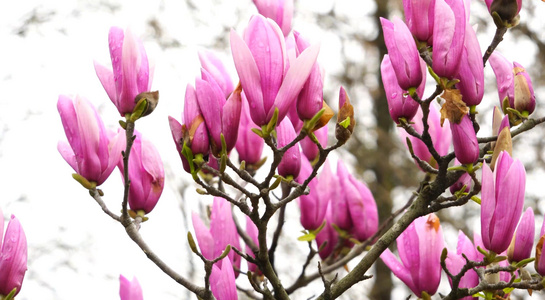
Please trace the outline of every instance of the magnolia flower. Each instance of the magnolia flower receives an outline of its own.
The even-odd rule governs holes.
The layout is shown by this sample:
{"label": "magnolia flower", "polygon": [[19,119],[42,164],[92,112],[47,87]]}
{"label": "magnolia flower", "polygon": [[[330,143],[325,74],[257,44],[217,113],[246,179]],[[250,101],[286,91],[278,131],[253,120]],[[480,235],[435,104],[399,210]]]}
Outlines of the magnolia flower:
{"label": "magnolia flower", "polygon": [[120,288],[119,292],[121,300],[143,300],[143,293],[140,285],[136,277],[133,277],[132,281],[130,281],[122,275],[121,274],[119,278],[120,282]]}
{"label": "magnolia flower", "polygon": [[150,72],[148,60],[145,50],[141,41],[136,38],[128,28],[124,34],[123,29],[116,27],[111,27],[108,38],[113,71],[103,66],[96,62],[94,64],[96,73],[108,95],[122,116],[128,113],[132,113],[136,104],[135,99],[138,94],[145,92],[150,91],[153,76]]}
{"label": "magnolia flower", "polygon": [[[148,139],[143,139],[141,134],[135,131],[136,138],[133,144],[129,159],[129,175],[130,185],[128,201],[131,210],[136,211],[142,210],[147,214],[151,212],[157,203],[162,193],[164,185],[164,170],[161,158],[155,146]],[[123,176],[124,167],[121,161],[118,166]]]}
{"label": "magnolia flower", "polygon": [[[301,167],[301,156],[298,142],[295,145],[287,150],[282,157],[280,164],[278,166],[278,174],[284,177],[291,176],[294,178],[298,177]],[[277,127],[277,140],[278,148],[282,148],[292,142],[297,136],[289,118],[285,118]]]}
{"label": "magnolia flower", "polygon": [[415,219],[409,226],[396,240],[401,263],[388,248],[379,256],[396,276],[406,284],[418,297],[422,297],[422,291],[432,296],[436,292],[440,282],[441,274],[440,256],[444,246],[442,231],[439,220],[434,214]]}
{"label": "magnolia flower", "polygon": [[[230,202],[220,197],[215,197],[213,203],[210,218],[210,226],[209,230],[195,212],[192,215],[192,220],[200,250],[205,258],[212,260],[220,256],[228,245],[241,249],[238,235],[232,215]],[[235,253],[235,251],[230,251],[227,257],[231,260],[233,265],[240,269],[240,256]]]}
{"label": "magnolia flower", "polygon": [[[457,247],[455,253],[448,250],[448,255],[445,261],[447,268],[451,274],[456,275],[458,274],[466,263],[466,260],[463,256],[464,254],[467,259],[474,261],[479,261],[477,254],[477,250],[469,238],[461,231],[459,231]],[[477,274],[474,270],[470,269],[462,277],[459,282],[458,285],[459,288],[473,288],[479,284],[479,278]],[[470,300],[474,299],[471,295],[460,299],[466,300]],[[449,277],[449,282],[452,287],[452,282]]]}
{"label": "magnolia flower", "polygon": [[431,39],[433,34],[434,15],[433,4],[431,6],[432,0],[403,0],[403,5],[405,17],[406,22],[407,26],[411,32],[419,41],[426,42]]}
{"label": "magnolia flower", "polygon": [[242,87],[250,105],[250,111],[252,119],[256,125],[261,126],[268,124],[272,117],[276,108],[279,109],[278,122],[282,121],[286,115],[288,110],[296,99],[308,78],[319,52],[319,45],[313,45],[305,50],[288,66],[287,56],[284,37],[277,24],[259,15],[253,15],[242,39],[233,29],[230,36],[232,54]]}
{"label": "magnolia flower", "polygon": [[210,277],[210,288],[215,298],[219,300],[234,300],[238,299],[237,290],[235,282],[235,276],[232,264],[230,259],[226,257],[220,261],[213,265],[212,270]]}
{"label": "magnolia flower", "polygon": [[293,12],[294,8],[293,0],[253,0],[253,1],[257,8],[259,13],[265,17],[273,20],[280,27],[282,31],[284,36],[288,36],[288,35],[291,30],[291,25],[293,16]]}
{"label": "magnolia flower", "polygon": [[69,165],[80,175],[89,181],[101,185],[109,176],[121,158],[121,152],[125,146],[125,139],[123,131],[119,131],[117,135],[110,133],[106,130],[102,121],[95,108],[87,101],[78,96],[73,99],[63,95],[60,95],[58,101],[57,106],[64,128],[68,143],[61,141],[58,144],[58,150]]}
{"label": "magnolia flower", "polygon": [[535,227],[534,214],[533,210],[530,206],[525,212],[522,217],[507,251],[507,255],[510,262],[517,262],[521,261],[530,257],[533,246],[535,231]]}
{"label": "magnolia flower", "polygon": [[2,236],[4,233],[4,218],[1,208],[0,211],[0,296],[6,296],[16,288],[15,295],[16,295],[20,292],[26,270],[27,270],[27,243],[24,231],[18,219],[12,215],[9,221],[4,237],[2,242]]}
{"label": "magnolia flower", "polygon": [[498,254],[506,250],[510,243],[518,221],[521,215],[523,207],[526,180],[524,167],[519,160],[514,160],[507,152],[502,151],[499,156],[493,173],[487,164],[483,165],[482,177],[481,202],[481,235],[485,248]]}
{"label": "magnolia flower", "polygon": [[399,85],[403,90],[407,90],[420,86],[423,79],[423,74],[420,61],[420,56],[412,35],[408,28],[402,20],[396,17],[392,22],[384,18],[380,18],[384,35],[385,43],[388,49],[388,54]]}
{"label": "magnolia flower", "polygon": [[432,57],[433,61],[432,68],[437,75],[451,79],[458,74],[460,67],[460,62],[464,46],[467,19],[466,21],[464,1],[452,0],[435,0],[434,20],[442,20],[439,22],[434,22],[433,33],[433,41],[432,45],[433,49]]}

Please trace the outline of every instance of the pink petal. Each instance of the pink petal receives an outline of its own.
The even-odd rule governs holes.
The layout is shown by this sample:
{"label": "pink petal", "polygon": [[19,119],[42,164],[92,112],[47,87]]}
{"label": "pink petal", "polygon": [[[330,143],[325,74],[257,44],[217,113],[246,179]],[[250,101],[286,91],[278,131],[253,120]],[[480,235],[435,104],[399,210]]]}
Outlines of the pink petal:
{"label": "pink petal", "polygon": [[[308,77],[317,58],[319,52],[320,46],[317,44],[305,49],[289,68],[276,97],[274,104],[279,110],[278,120],[281,121],[286,115],[288,110],[297,97]],[[267,119],[271,118],[274,112],[274,109],[267,112]]]}
{"label": "pink petal", "polygon": [[115,105],[116,95],[116,84],[114,79],[114,75],[112,71],[104,66],[100,64],[95,61],[94,64],[96,74],[105,90],[108,96],[114,103]]}
{"label": "pink petal", "polygon": [[242,87],[249,103],[252,120],[259,126],[267,124],[266,116],[263,104],[263,95],[261,85],[261,77],[256,63],[249,48],[239,35],[233,30],[231,30],[230,37],[232,54],[236,69],[240,79]]}

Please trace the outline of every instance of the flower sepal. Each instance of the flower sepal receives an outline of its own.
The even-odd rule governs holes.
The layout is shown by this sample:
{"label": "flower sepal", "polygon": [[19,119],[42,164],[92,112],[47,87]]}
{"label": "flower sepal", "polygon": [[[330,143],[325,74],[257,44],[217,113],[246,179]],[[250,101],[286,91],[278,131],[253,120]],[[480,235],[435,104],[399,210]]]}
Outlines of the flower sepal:
{"label": "flower sepal", "polygon": [[17,292],[17,288],[14,288],[8,295],[4,296],[0,295],[0,300],[13,300],[15,296],[15,295]]}
{"label": "flower sepal", "polygon": [[93,181],[90,181],[85,178],[79,174],[73,172],[72,177],[85,188],[89,190],[95,189],[97,185],[97,183]]}

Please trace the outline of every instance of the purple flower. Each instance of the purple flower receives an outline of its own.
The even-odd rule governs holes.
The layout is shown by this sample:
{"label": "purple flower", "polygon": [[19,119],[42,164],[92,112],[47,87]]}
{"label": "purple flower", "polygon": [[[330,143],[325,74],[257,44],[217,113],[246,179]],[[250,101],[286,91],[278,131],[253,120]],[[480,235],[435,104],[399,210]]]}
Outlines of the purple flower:
{"label": "purple flower", "polygon": [[214,79],[206,70],[202,69],[202,79],[196,79],[195,85],[198,104],[205,121],[211,141],[211,147],[213,154],[218,155],[221,150],[222,145],[221,140],[221,134],[223,134],[226,144],[227,149],[224,149],[228,152],[235,147],[238,133],[238,127],[240,119],[242,101],[240,95],[241,91],[238,87],[226,100],[220,87]]}
{"label": "purple flower", "polygon": [[249,106],[246,98],[244,94],[242,94],[242,104],[239,128],[238,129],[238,136],[236,144],[236,149],[239,155],[239,160],[244,161],[248,164],[253,165],[257,163],[261,160],[262,151],[264,146],[264,140],[250,129],[255,128],[260,129],[251,119]]}
{"label": "purple flower", "polygon": [[403,4],[406,23],[408,27],[412,33],[419,41],[426,42],[431,39],[433,34],[434,14],[434,7],[432,4],[433,0],[403,0]]}
{"label": "purple flower", "polygon": [[456,86],[462,95],[462,99],[468,106],[477,105],[481,102],[484,94],[484,68],[482,62],[482,55],[476,34],[472,27],[466,22],[466,27],[465,38],[462,52],[459,72],[456,77],[461,81]]}
{"label": "purple flower", "polygon": [[225,258],[213,265],[212,271],[210,277],[210,288],[215,298],[219,300],[237,300],[238,298],[236,286],[235,281],[235,276],[232,264],[230,259]]}
{"label": "purple flower", "polygon": [[108,38],[113,71],[95,62],[94,64],[96,73],[108,95],[122,116],[128,113],[132,113],[136,104],[135,97],[139,94],[150,90],[153,76],[150,73],[147,55],[141,41],[136,38],[128,28],[124,34],[122,29],[117,27],[111,27]]}
{"label": "purple flower", "polygon": [[[310,120],[316,113],[322,109],[323,105],[323,76],[322,76],[319,64],[316,62],[312,68],[310,74],[301,91],[296,102],[297,113],[300,120]],[[302,36],[298,32],[294,31],[294,34],[297,47],[297,54],[301,53],[305,50],[310,47],[310,43]]]}
{"label": "purple flower", "polygon": [[58,144],[58,150],[68,164],[80,175],[89,181],[100,185],[107,179],[117,164],[121,157],[121,152],[125,146],[124,132],[120,131],[115,135],[106,131],[103,123],[95,108],[88,101],[76,96],[74,100],[64,95],[60,95],[58,101],[57,106],[64,128],[68,143],[61,141]]}
{"label": "purple flower", "polygon": [[134,276],[132,281],[130,281],[122,275],[121,274],[119,278],[120,282],[120,292],[119,290],[120,298],[122,300],[143,300],[143,293],[140,285],[136,277],[135,278]]}
{"label": "purple flower", "polygon": [[434,72],[441,77],[445,77],[451,79],[457,75],[460,67],[460,62],[464,46],[466,27],[466,21],[464,1],[454,0],[435,0],[434,20],[442,20],[434,23],[433,34],[433,51],[432,56],[433,62],[432,67]]}
{"label": "purple flower", "polygon": [[319,50],[319,45],[311,46],[304,51],[288,66],[284,37],[276,23],[270,21],[259,15],[255,15],[251,19],[244,35],[244,41],[233,29],[230,34],[231,48],[236,68],[245,94],[249,102],[252,120],[259,126],[268,124],[274,113],[276,107],[279,111],[278,121],[282,121],[307,80],[316,60]]}
{"label": "purple flower", "polygon": [[[476,249],[470,239],[461,231],[459,231],[457,247],[455,253],[448,251],[448,255],[445,261],[447,268],[453,275],[457,275],[461,271],[462,267],[466,264],[466,261],[462,254],[466,256],[470,260],[475,261],[479,261]],[[479,284],[479,278],[477,274],[474,270],[470,269],[465,274],[460,280],[458,287],[461,288],[473,288]],[[471,295],[460,299],[466,300],[470,300],[474,299]],[[450,278],[449,279],[449,283],[452,285]]]}
{"label": "purple flower", "polygon": [[451,123],[450,127],[452,132],[452,139],[457,160],[462,164],[473,164],[479,157],[479,147],[473,124],[469,118],[467,114],[462,117],[462,118],[459,124]]}
{"label": "purple flower", "polygon": [[502,151],[499,156],[493,173],[486,163],[483,167],[482,176],[481,203],[481,232],[483,243],[486,249],[499,254],[507,249],[511,241],[514,231],[523,209],[525,186],[526,181],[524,167],[520,161],[512,159],[508,152]]}
{"label": "purple flower", "polygon": [[[399,86],[389,55],[385,55],[381,64],[381,70],[382,80],[386,95],[390,115],[394,122],[399,123],[399,118],[404,118],[410,122],[417,112],[420,105],[409,96],[406,90],[404,90]],[[425,71],[426,65],[424,61],[419,58],[422,73],[424,78],[416,90],[417,95],[421,98],[423,96],[425,85]]]}
{"label": "purple flower", "polygon": [[290,33],[294,7],[293,6],[293,0],[253,0],[253,1],[257,8],[259,13],[265,17],[273,20],[280,27],[282,31],[284,36],[286,36]]}
{"label": "purple flower", "polygon": [[[230,203],[224,199],[219,197],[214,197],[210,218],[210,229],[207,228],[196,213],[192,213],[192,220],[200,250],[205,258],[212,260],[220,256],[228,245],[241,249],[238,235],[232,215]],[[231,260],[233,265],[240,269],[240,257],[234,251],[230,251],[227,257]]]}
{"label": "purple flower", "polygon": [[521,261],[530,257],[533,245],[535,232],[535,227],[534,214],[533,210],[530,206],[525,212],[522,217],[508,249],[507,254],[508,258],[510,262],[514,261],[517,262]]}
{"label": "purple flower", "polygon": [[[147,214],[151,212],[157,203],[162,193],[164,185],[164,170],[162,161],[158,152],[154,145],[146,139],[143,139],[141,134],[135,131],[136,138],[133,144],[129,159],[129,172],[130,186],[128,202],[131,209],[136,212],[141,209]],[[119,166],[122,176],[124,171],[123,163],[120,161]]]}
{"label": "purple flower", "polygon": [[2,295],[7,296],[14,289],[16,289],[15,296],[20,292],[26,270],[27,270],[27,243],[24,231],[18,219],[12,215],[9,221],[4,237],[2,242],[2,238],[4,231],[4,218],[1,208],[0,211],[0,296]]}
{"label": "purple flower", "polygon": [[[301,156],[298,142],[293,147],[289,148],[284,154],[280,163],[278,166],[278,172],[280,176],[286,177],[291,176],[296,179],[299,174],[301,167]],[[285,118],[283,121],[281,121],[276,130],[277,132],[277,145],[279,149],[287,145],[294,140],[297,136],[289,118]]]}
{"label": "purple flower", "polygon": [[380,18],[384,35],[385,44],[388,49],[388,53],[399,85],[403,90],[407,90],[418,87],[424,79],[420,60],[420,56],[413,37],[408,28],[402,20],[396,17],[392,22],[384,18]]}
{"label": "purple flower", "polygon": [[439,285],[441,277],[441,273],[440,258],[444,243],[440,223],[438,218],[433,214],[415,219],[409,226],[396,240],[401,263],[388,248],[380,256],[383,261],[392,271],[397,277],[401,280],[419,297],[425,292],[430,295],[435,294]]}

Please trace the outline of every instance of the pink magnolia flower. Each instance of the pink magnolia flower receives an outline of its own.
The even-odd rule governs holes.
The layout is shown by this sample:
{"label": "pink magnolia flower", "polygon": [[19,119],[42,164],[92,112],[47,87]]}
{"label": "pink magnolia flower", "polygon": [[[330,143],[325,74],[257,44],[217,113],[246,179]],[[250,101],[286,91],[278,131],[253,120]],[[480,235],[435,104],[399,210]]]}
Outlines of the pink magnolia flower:
{"label": "pink magnolia flower", "polygon": [[483,243],[485,248],[496,253],[500,253],[506,250],[510,243],[518,221],[522,213],[524,198],[526,180],[524,167],[519,160],[514,160],[506,151],[502,151],[497,160],[495,168],[493,173],[487,163],[483,167],[482,175],[481,204],[481,232]]}
{"label": "pink magnolia flower", "polygon": [[0,211],[0,296],[6,296],[16,288],[15,296],[20,292],[26,270],[27,270],[27,243],[24,231],[18,219],[12,215],[9,221],[3,240],[2,239],[4,232],[4,218],[1,208]]}
{"label": "pink magnolia flower", "polygon": [[195,86],[198,104],[206,125],[211,141],[211,146],[213,154],[218,155],[222,147],[221,136],[223,134],[228,152],[235,147],[238,133],[238,129],[240,118],[242,102],[241,97],[241,89],[236,89],[226,100],[220,87],[214,79],[206,70],[202,69],[202,79],[196,79]]}
{"label": "pink magnolia flower", "polygon": [[125,146],[124,132],[120,131],[115,135],[106,131],[103,123],[95,108],[88,101],[77,96],[73,99],[63,95],[60,95],[57,103],[57,107],[63,124],[68,143],[61,141],[58,144],[58,150],[67,163],[80,175],[90,181],[100,185],[107,179],[121,158],[121,152]]}
{"label": "pink magnolia flower", "polygon": [[454,0],[435,0],[434,20],[442,20],[439,22],[434,22],[433,33],[433,51],[432,56],[433,62],[432,67],[435,73],[441,77],[445,77],[451,79],[457,75],[460,68],[460,61],[462,54],[464,45],[466,26],[465,6],[464,1]]}
{"label": "pink magnolia flower", "polygon": [[[434,147],[439,155],[443,156],[447,154],[452,141],[452,136],[449,123],[445,122],[441,128],[439,109],[434,105],[430,105],[430,109],[428,117],[429,131]],[[437,167],[437,163],[433,158],[426,145],[420,140],[406,133],[404,129],[399,129],[399,133],[402,140],[406,145],[406,138],[408,137],[411,142],[415,155],[424,161],[428,162],[433,167]],[[423,130],[422,114],[422,110],[418,109],[417,113],[413,119],[413,127],[418,133],[422,134]]]}
{"label": "pink magnolia flower", "polygon": [[434,7],[432,4],[433,0],[403,0],[403,5],[406,23],[411,32],[419,41],[426,42],[431,39],[433,34],[434,14]]}
{"label": "pink magnolia flower", "polygon": [[[278,174],[284,177],[291,176],[296,179],[299,174],[301,167],[301,156],[298,142],[293,147],[289,148],[284,154],[280,163],[278,166]],[[277,132],[277,145],[279,149],[287,145],[294,140],[297,136],[289,118],[285,118],[285,119],[281,121],[276,130]]]}
{"label": "pink magnolia flower", "polygon": [[413,37],[406,24],[400,19],[395,17],[393,22],[383,18],[380,18],[384,35],[385,44],[388,49],[388,54],[399,85],[404,90],[409,90],[409,88],[415,88],[421,85],[424,77],[422,71],[419,53]]}
{"label": "pink magnolia flower", "polygon": [[[476,248],[468,237],[461,231],[459,231],[457,247],[455,253],[448,250],[448,255],[445,261],[447,268],[451,274],[456,275],[460,272],[462,268],[466,263],[465,258],[461,255],[465,255],[469,260],[475,261],[479,261]],[[473,288],[479,284],[479,278],[477,274],[474,270],[470,269],[465,274],[461,279],[458,286],[460,288]],[[460,299],[466,300],[470,300],[474,299],[471,295]],[[449,283],[452,285],[450,278],[449,279]]]}
{"label": "pink magnolia flower", "polygon": [[452,123],[451,122],[450,126],[452,133],[452,139],[457,160],[463,164],[471,164],[475,162],[479,157],[479,146],[473,124],[467,114],[462,117],[460,124]]}
{"label": "pink magnolia flower", "polygon": [[518,262],[530,257],[533,246],[535,231],[535,225],[534,214],[533,210],[530,206],[525,212],[522,217],[507,251],[507,255],[510,262],[514,261]]}
{"label": "pink magnolia flower", "polygon": [[[316,62],[312,68],[311,72],[300,93],[296,102],[297,112],[299,119],[304,120],[310,120],[316,113],[322,109],[323,105],[323,76],[322,76],[319,64]],[[302,36],[298,32],[294,31],[294,34],[297,47],[297,54],[301,53],[305,50],[310,47],[310,43]]]}
{"label": "pink magnolia flower", "polygon": [[235,281],[235,276],[232,264],[230,259],[226,257],[220,261],[213,265],[212,271],[210,277],[210,288],[215,298],[219,300],[237,300],[238,298],[236,286]]}
{"label": "pink magnolia flower", "polygon": [[[200,250],[205,258],[212,260],[220,256],[228,245],[241,249],[238,235],[232,215],[230,203],[224,199],[219,197],[215,197],[213,202],[210,219],[210,229],[207,228],[199,217],[195,212],[192,215],[192,220]],[[227,257],[231,260],[233,265],[240,269],[240,257],[234,251],[230,251]]]}
{"label": "pink magnolia flower", "polygon": [[442,231],[439,220],[434,214],[432,214],[415,219],[409,226],[397,239],[398,252],[401,260],[401,263],[388,248],[382,253],[380,257],[396,276],[401,280],[419,297],[425,292],[430,295],[435,294],[439,285],[441,277],[441,271],[440,258],[444,245]]}
{"label": "pink magnolia flower", "polygon": [[175,119],[169,116],[169,123],[173,139],[176,145],[178,153],[181,157],[185,172],[190,172],[190,167],[188,162],[181,152],[185,141],[194,155],[198,154],[207,155],[210,147],[207,128],[200,109],[197,102],[197,98],[195,90],[189,83],[186,88],[184,104],[183,121],[184,125],[182,125]]}
{"label": "pink magnolia flower", "polygon": [[339,160],[337,166],[337,175],[340,186],[340,193],[336,195],[332,195],[332,218],[333,224],[344,230],[348,231],[352,236],[358,240],[363,241],[373,235],[378,230],[378,215],[376,203],[370,191],[365,184],[358,181],[350,174],[341,160]]}
{"label": "pink magnolia flower", "polygon": [[96,62],[94,64],[96,73],[108,95],[122,116],[128,113],[132,113],[136,104],[135,97],[139,94],[150,90],[153,76],[150,72],[148,60],[145,50],[141,41],[135,37],[129,28],[124,34],[123,29],[116,27],[111,27],[108,38],[113,71],[102,65]]}
{"label": "pink magnolia flower", "polygon": [[[310,230],[314,230],[320,227],[324,220],[331,194],[327,186],[331,184],[330,180],[332,176],[328,161],[326,161],[319,178],[313,178],[308,185],[310,191],[308,195],[301,195],[298,200],[301,212],[300,221],[303,228]],[[296,179],[297,182],[301,184],[310,176],[313,168],[307,158],[303,157],[301,160],[301,170],[298,177]]]}
{"label": "pink magnolia flower", "polygon": [[253,0],[253,1],[257,8],[259,13],[265,17],[274,20],[282,30],[284,36],[286,36],[290,33],[294,7],[293,0]]}
{"label": "pink magnolia flower", "polygon": [[222,62],[214,52],[205,49],[198,52],[199,58],[202,68],[206,70],[214,79],[217,83],[223,92],[226,100],[234,89],[234,87],[231,78],[227,70]]}
{"label": "pink magnolia flower", "polygon": [[496,76],[499,97],[501,106],[503,107],[504,99],[508,98],[509,107],[513,108],[522,113],[530,114],[534,111],[536,103],[532,82],[528,74],[522,66],[516,62],[512,63],[502,56],[499,52],[495,51],[490,57],[490,63]]}
{"label": "pink magnolia flower", "polygon": [[484,94],[484,67],[482,63],[482,55],[476,34],[472,27],[466,21],[466,32],[462,52],[459,72],[456,77],[461,81],[456,86],[462,95],[462,99],[468,106],[477,105],[481,102]]}
{"label": "pink magnolia flower", "polygon": [[243,39],[232,29],[230,38],[232,54],[242,87],[250,105],[252,121],[259,126],[268,124],[274,113],[276,107],[279,111],[278,122],[282,121],[307,80],[316,60],[319,50],[319,45],[313,45],[304,51],[288,66],[286,50],[284,37],[277,24],[259,15],[255,15],[251,18]]}
{"label": "pink magnolia flower", "polygon": [[130,281],[122,275],[121,274],[119,278],[120,282],[120,288],[119,292],[121,300],[143,300],[143,294],[142,289],[136,277],[133,277],[132,281]]}
{"label": "pink magnolia flower", "polygon": [[[130,186],[128,202],[131,210],[135,211],[142,210],[147,214],[151,212],[157,203],[162,193],[164,185],[164,167],[160,156],[154,145],[148,139],[143,139],[141,134],[135,131],[136,140],[135,138],[130,154],[129,161],[129,172]],[[120,161],[119,166],[122,176],[124,171],[123,163]]]}
{"label": "pink magnolia flower", "polygon": [[[404,118],[408,121],[411,121],[416,114],[420,105],[409,96],[406,91],[400,87],[392,65],[392,63],[389,55],[385,55],[381,64],[381,70],[382,80],[386,95],[390,115],[393,121],[399,124],[399,118]],[[416,88],[416,93],[420,99],[423,95],[425,86],[426,63],[420,58],[419,59],[420,67],[423,74],[423,78],[419,86]]]}
{"label": "pink magnolia flower", "polygon": [[262,151],[264,146],[264,140],[250,129],[255,128],[260,129],[251,119],[248,101],[243,93],[242,95],[242,104],[239,128],[238,129],[238,138],[235,146],[239,156],[239,160],[251,165],[255,164],[261,160]]}

